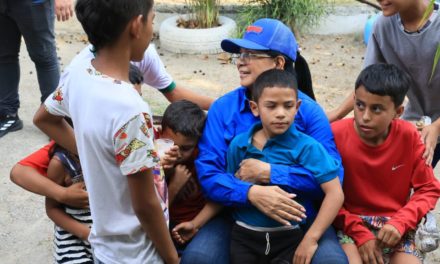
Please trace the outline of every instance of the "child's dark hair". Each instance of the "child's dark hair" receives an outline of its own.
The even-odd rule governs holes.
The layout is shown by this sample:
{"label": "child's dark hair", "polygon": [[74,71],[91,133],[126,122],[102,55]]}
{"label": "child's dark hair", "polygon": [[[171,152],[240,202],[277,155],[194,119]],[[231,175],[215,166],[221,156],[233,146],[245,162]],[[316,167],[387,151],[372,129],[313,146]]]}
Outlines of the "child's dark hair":
{"label": "child's dark hair", "polygon": [[129,79],[131,83],[135,85],[144,83],[143,82],[143,77],[142,73],[138,67],[132,64],[130,64],[129,73]]}
{"label": "child's dark hair", "polygon": [[303,56],[297,51],[297,57],[294,63],[290,58],[279,52],[275,51],[270,51],[266,53],[274,58],[278,56],[283,56],[285,60],[284,70],[296,75],[297,79],[298,86],[297,86],[300,91],[307,95],[312,99],[316,101],[313,88],[311,73],[307,62]]}
{"label": "child's dark hair", "polygon": [[172,130],[175,133],[179,133],[187,137],[194,138],[198,138],[202,135],[205,122],[206,116],[205,112],[196,104],[186,100],[181,100],[172,103],[168,106],[164,113],[162,121],[162,131],[168,128]]}
{"label": "child's dark hair", "polygon": [[413,82],[412,77],[405,72],[401,70],[396,66],[391,64],[385,64],[381,63],[379,64],[374,64],[367,67],[361,72],[357,79],[355,83],[355,90],[362,86],[370,93],[382,96],[390,96],[392,99],[396,107],[400,106],[403,103],[405,96]]}
{"label": "child's dark hair", "polygon": [[257,103],[263,92],[265,88],[269,88],[276,87],[293,89],[297,99],[297,93],[298,85],[296,76],[288,71],[284,70],[274,69],[270,69],[260,74],[256,80],[253,85],[252,94],[252,100]]}
{"label": "child's dark hair", "polygon": [[115,43],[125,29],[130,20],[139,15],[143,15],[145,21],[149,12],[152,9],[154,1],[152,0],[77,0],[75,8],[76,15],[88,37],[89,42],[93,45],[95,53],[105,46]]}

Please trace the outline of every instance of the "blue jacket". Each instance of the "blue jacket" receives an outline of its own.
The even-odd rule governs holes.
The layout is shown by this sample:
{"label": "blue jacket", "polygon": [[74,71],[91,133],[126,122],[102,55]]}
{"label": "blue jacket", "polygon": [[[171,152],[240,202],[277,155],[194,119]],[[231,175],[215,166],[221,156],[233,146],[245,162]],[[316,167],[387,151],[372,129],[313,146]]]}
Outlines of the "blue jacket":
{"label": "blue jacket", "polygon": [[[241,87],[226,94],[215,101],[209,110],[207,120],[202,137],[199,142],[199,155],[195,163],[200,183],[206,197],[227,206],[241,206],[250,205],[247,197],[248,191],[252,184],[238,179],[232,174],[226,172],[227,167],[226,158],[228,146],[234,137],[249,130],[259,119],[252,115],[249,105],[249,101],[246,94],[246,88]],[[336,148],[330,126],[327,118],[321,107],[314,101],[302,92],[298,91],[298,98],[303,101],[296,116],[294,124],[298,130],[312,137],[322,144],[329,154],[341,164],[341,158]],[[323,193],[311,172],[299,166],[290,166],[271,163],[271,184],[280,186],[284,189],[310,200],[321,201],[323,197]],[[342,184],[343,174],[343,169],[341,165],[339,176]]]}

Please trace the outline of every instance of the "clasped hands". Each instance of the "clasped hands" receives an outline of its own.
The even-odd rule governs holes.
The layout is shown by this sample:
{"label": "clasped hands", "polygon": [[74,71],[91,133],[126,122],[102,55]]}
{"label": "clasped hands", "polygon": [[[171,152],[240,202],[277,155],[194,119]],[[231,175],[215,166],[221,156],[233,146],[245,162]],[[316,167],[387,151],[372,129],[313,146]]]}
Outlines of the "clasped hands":
{"label": "clasped hands", "polygon": [[305,208],[301,205],[292,199],[296,197],[296,194],[289,193],[276,186],[269,186],[257,185],[260,184],[266,184],[270,183],[270,164],[265,162],[254,159],[245,159],[240,163],[240,167],[235,176],[243,181],[255,183],[248,191],[248,199],[252,205],[253,205],[269,217],[284,225],[291,225],[289,221],[295,221],[299,222],[306,218]]}

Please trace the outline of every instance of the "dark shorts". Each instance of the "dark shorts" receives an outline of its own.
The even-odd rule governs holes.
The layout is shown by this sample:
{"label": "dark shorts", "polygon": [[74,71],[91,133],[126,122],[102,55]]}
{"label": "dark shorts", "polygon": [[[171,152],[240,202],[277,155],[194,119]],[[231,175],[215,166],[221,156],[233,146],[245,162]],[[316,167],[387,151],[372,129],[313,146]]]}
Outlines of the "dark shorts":
{"label": "dark shorts", "polygon": [[230,251],[232,264],[253,263],[292,263],[293,258],[295,251],[302,239],[304,234],[300,228],[287,230],[273,231],[257,231],[243,227],[235,223],[232,230],[231,237],[231,247]]}

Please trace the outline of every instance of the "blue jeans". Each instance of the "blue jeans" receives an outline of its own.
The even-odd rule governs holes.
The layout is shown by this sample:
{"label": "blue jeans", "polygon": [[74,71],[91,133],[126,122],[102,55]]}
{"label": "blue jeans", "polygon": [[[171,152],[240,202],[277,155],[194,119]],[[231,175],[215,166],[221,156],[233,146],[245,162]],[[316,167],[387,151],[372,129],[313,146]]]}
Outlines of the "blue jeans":
{"label": "blue jeans", "polygon": [[181,256],[181,264],[229,264],[230,236],[233,224],[231,216],[226,213],[222,213],[214,218],[204,225],[186,247]]}
{"label": "blue jeans", "polygon": [[314,264],[347,264],[349,263],[347,258],[339,243],[336,233],[333,227],[331,225],[324,233],[318,243],[318,248],[313,257],[311,263]]}
{"label": "blue jeans", "polygon": [[21,40],[23,36],[30,57],[35,64],[41,96],[41,103],[54,91],[58,84],[60,76],[56,50],[54,30],[54,5],[53,0],[45,0],[41,1],[31,0],[1,0],[0,7],[0,116],[4,115],[17,113],[19,106],[19,101],[18,88],[20,76],[19,55]]}
{"label": "blue jeans", "polygon": [[[222,215],[215,217],[202,228],[188,245],[182,255],[181,264],[202,264],[207,263],[220,264],[228,264],[229,262],[230,238],[233,222],[231,218],[228,214],[222,214]],[[333,227],[329,227],[318,242],[318,248],[312,260],[312,264],[348,264],[348,260],[340,245]]]}

